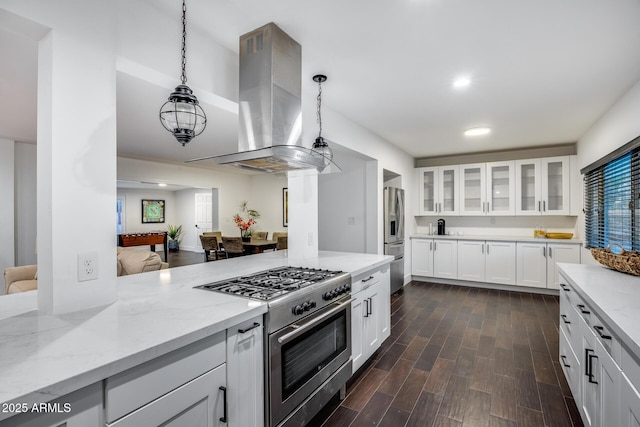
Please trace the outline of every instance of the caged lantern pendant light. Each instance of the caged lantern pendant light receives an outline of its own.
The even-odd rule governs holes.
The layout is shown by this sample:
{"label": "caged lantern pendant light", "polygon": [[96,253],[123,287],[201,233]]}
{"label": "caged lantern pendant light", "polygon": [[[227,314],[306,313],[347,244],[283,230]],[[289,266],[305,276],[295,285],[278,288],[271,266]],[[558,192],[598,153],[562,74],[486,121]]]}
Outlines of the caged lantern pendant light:
{"label": "caged lantern pendant light", "polygon": [[160,120],[165,129],[172,133],[177,140],[184,146],[203,131],[206,126],[206,116],[196,97],[191,90],[186,84],[187,80],[186,73],[186,5],[185,0],[183,0],[182,11],[182,29],[181,66],[182,68],[181,79],[182,84],[178,85],[161,108],[160,113]]}
{"label": "caged lantern pendant light", "polygon": [[312,147],[312,151],[316,153],[324,158],[324,164],[327,165],[332,162],[333,155],[332,151],[327,143],[322,136],[321,98],[322,92],[322,83],[326,81],[327,77],[324,75],[319,74],[314,76],[313,77],[313,81],[318,83],[317,110],[317,121],[319,125],[319,133]]}

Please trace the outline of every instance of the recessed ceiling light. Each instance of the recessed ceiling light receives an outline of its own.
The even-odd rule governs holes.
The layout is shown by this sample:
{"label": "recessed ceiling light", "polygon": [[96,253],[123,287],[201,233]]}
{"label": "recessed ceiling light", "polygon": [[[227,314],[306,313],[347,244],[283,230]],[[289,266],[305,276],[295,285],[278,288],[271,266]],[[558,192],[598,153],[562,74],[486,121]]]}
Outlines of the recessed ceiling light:
{"label": "recessed ceiling light", "polygon": [[478,128],[473,128],[465,130],[464,133],[465,136],[477,136],[486,135],[490,133],[491,129],[487,127],[476,127]]}
{"label": "recessed ceiling light", "polygon": [[165,183],[158,183],[158,186],[162,187],[166,187],[168,185]]}
{"label": "recessed ceiling light", "polygon": [[452,86],[457,89],[462,88],[469,86],[471,82],[470,78],[466,77],[458,77],[458,78],[454,80]]}

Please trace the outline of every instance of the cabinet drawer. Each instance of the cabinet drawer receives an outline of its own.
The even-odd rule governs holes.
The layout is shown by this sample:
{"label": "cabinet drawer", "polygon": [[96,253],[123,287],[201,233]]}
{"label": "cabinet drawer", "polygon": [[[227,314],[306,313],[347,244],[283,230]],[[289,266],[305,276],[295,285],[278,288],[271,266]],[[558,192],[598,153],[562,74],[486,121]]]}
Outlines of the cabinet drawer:
{"label": "cabinet drawer", "polygon": [[110,423],[156,399],[224,363],[226,356],[225,332],[221,332],[213,336],[206,338],[113,376],[105,380],[105,420]]}
{"label": "cabinet drawer", "polygon": [[560,328],[566,336],[568,342],[576,353],[577,353],[581,344],[580,329],[580,318],[578,313],[574,307],[570,306],[565,307],[561,306],[560,313],[560,318],[559,322]]}
{"label": "cabinet drawer", "polygon": [[608,327],[601,322],[598,316],[594,314],[591,318],[592,323],[591,327],[595,334],[597,339],[601,344],[604,349],[611,357],[617,365],[621,365],[621,344],[617,337],[612,334]]}
{"label": "cabinet drawer", "polygon": [[219,387],[225,387],[225,366],[223,365],[187,383],[131,413],[112,424],[108,424],[109,427],[127,427],[164,426],[168,427],[189,426],[197,427],[202,426],[221,426],[226,425],[220,420],[220,416],[224,414],[224,391]]}
{"label": "cabinet drawer", "polygon": [[581,366],[572,346],[568,338],[561,328],[560,332],[559,353],[559,360],[568,383],[574,398],[576,402],[580,402],[580,383]]}
{"label": "cabinet drawer", "polygon": [[351,287],[351,293],[354,294],[370,287],[376,284],[380,281],[383,276],[383,272],[380,270],[372,270],[374,271],[369,271],[361,275],[354,277]]}

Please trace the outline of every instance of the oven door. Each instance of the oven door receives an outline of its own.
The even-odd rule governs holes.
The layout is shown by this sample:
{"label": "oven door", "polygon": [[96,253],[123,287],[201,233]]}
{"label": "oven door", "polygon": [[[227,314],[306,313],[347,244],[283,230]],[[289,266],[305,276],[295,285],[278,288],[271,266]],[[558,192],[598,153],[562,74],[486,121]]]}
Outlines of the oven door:
{"label": "oven door", "polygon": [[270,425],[276,425],[295,409],[341,367],[351,359],[351,296],[346,296],[314,314],[269,335],[269,391]]}

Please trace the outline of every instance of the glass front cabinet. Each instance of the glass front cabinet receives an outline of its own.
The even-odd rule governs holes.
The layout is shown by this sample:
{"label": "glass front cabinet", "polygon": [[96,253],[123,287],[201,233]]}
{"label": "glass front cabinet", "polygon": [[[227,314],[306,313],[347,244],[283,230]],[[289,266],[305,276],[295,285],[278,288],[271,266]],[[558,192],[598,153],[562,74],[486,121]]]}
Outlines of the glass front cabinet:
{"label": "glass front cabinet", "polygon": [[570,202],[569,156],[521,160],[515,161],[516,197],[516,215],[570,215]]}
{"label": "glass front cabinet", "polygon": [[419,194],[419,215],[459,215],[458,196],[458,165],[450,166],[430,167],[418,168]]}
{"label": "glass front cabinet", "polygon": [[515,215],[515,177],[513,161],[460,165],[460,215],[468,215],[472,216],[483,215]]}

